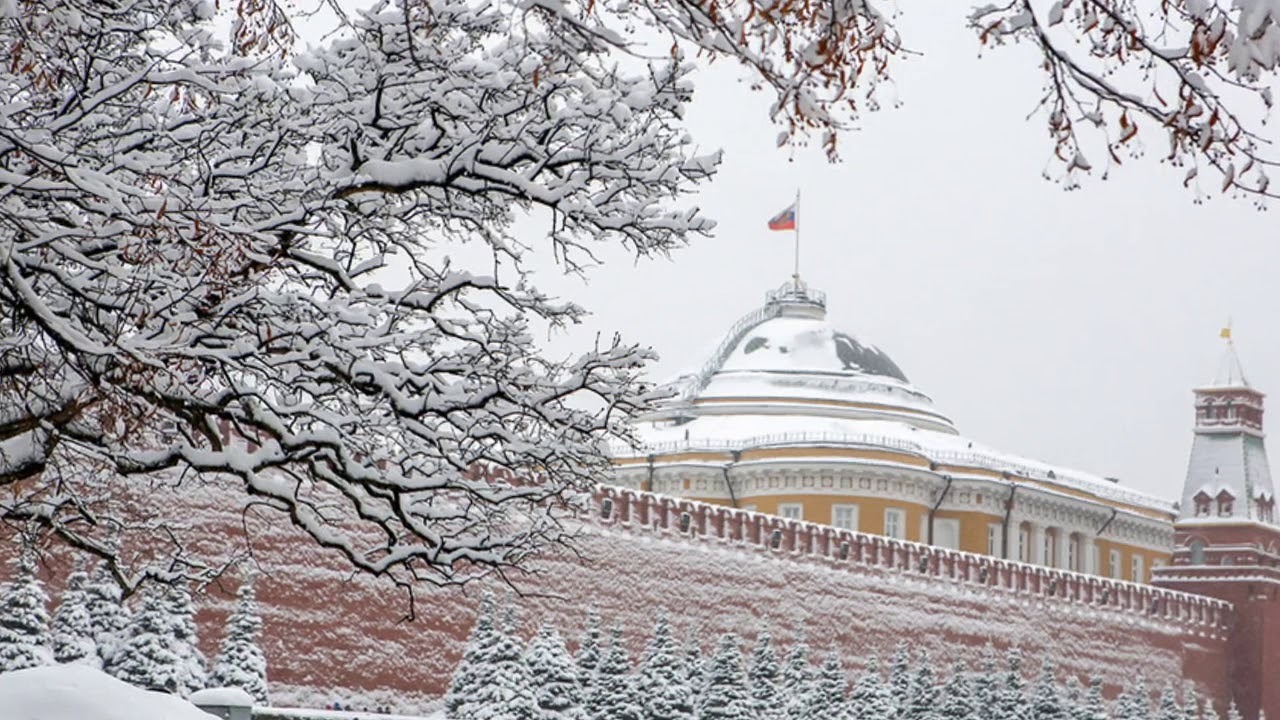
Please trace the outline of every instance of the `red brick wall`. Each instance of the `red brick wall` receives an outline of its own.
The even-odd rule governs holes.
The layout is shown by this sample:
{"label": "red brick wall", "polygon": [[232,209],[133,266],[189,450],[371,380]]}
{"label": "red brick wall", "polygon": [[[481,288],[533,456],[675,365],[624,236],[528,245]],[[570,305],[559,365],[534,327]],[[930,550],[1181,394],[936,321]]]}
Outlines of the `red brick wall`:
{"label": "red brick wall", "polygon": [[[802,632],[816,651],[841,650],[851,671],[873,652],[885,657],[902,638],[944,662],[975,659],[984,645],[1022,648],[1032,670],[1040,658],[1050,654],[1064,673],[1103,676],[1111,691],[1141,668],[1152,688],[1192,678],[1207,697],[1226,698],[1224,657],[1232,615],[1227,604],[1154,588],[1076,575],[909,544],[645,494],[605,490],[579,544],[582,559],[566,555],[544,559],[519,583],[528,596],[515,600],[526,637],[545,619],[575,639],[590,605],[597,605],[606,623],[619,623],[633,650],[639,652],[659,610],[668,611],[680,637],[695,638],[707,649],[720,632],[737,632],[750,642],[765,627],[785,646]],[[360,706],[390,705],[399,710],[427,709],[445,689],[473,620],[480,587],[419,590],[416,620],[406,621],[407,597],[388,583],[350,575],[337,559],[315,548],[278,517],[244,522],[235,494],[207,488],[170,499],[191,519],[190,538],[207,547],[238,548],[244,523],[250,528],[248,544],[262,572],[256,584],[264,608],[265,640],[275,705],[320,705],[337,700]],[[232,579],[222,591],[212,587],[200,615],[206,652],[214,654],[235,583]],[[603,520],[600,503],[606,496],[613,509]],[[681,518],[687,513],[688,532],[681,531]]]}

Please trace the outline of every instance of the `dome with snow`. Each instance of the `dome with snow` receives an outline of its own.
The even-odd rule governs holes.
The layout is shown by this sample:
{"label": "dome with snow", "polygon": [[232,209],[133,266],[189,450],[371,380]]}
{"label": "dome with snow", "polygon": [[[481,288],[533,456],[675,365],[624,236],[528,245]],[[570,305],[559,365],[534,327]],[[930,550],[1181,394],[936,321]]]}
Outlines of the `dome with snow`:
{"label": "dome with snow", "polygon": [[830,323],[826,316],[825,295],[796,281],[768,294],[765,305],[738,321],[697,374],[683,378],[682,402],[674,405],[661,415],[673,419],[686,415],[695,405],[702,416],[745,413],[794,414],[825,417],[893,420],[928,429],[954,433],[952,422],[935,410],[931,398],[910,384],[906,375],[885,351]]}

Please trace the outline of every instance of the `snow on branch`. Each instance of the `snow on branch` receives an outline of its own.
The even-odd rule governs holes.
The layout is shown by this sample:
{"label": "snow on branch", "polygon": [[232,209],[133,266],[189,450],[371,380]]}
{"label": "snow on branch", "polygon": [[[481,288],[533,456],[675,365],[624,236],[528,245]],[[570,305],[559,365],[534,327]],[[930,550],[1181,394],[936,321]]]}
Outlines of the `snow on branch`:
{"label": "snow on branch", "polygon": [[1237,0],[1227,4],[1212,0],[1164,0],[1158,3],[1135,0],[1013,0],[1007,4],[979,6],[969,18],[983,45],[1027,41],[1041,50],[1046,84],[1037,108],[1044,114],[1054,147],[1054,159],[1064,170],[1071,187],[1075,173],[1091,171],[1100,156],[1109,168],[1145,153],[1143,135],[1163,136],[1162,161],[1187,168],[1183,185],[1198,184],[1205,175],[1216,176],[1213,189],[1256,198],[1258,204],[1273,196],[1268,173],[1280,158],[1261,128],[1274,103],[1270,86],[1280,55],[1280,16],[1271,0]]}

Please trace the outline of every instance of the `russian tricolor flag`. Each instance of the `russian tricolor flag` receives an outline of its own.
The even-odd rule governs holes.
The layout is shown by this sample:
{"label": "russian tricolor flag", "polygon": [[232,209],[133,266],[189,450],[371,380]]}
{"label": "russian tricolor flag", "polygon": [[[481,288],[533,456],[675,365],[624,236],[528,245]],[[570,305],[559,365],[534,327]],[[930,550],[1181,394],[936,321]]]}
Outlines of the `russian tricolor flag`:
{"label": "russian tricolor flag", "polygon": [[768,221],[768,226],[770,230],[780,231],[781,230],[795,230],[797,226],[797,204],[793,203]]}

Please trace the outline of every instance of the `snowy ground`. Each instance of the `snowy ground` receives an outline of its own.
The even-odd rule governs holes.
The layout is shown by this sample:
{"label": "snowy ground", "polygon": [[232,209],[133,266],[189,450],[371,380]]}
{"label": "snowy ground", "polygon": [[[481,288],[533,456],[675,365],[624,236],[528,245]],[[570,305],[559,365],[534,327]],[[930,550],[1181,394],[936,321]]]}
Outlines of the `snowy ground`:
{"label": "snowy ground", "polygon": [[188,702],[174,696],[141,690],[120,681],[92,668],[78,665],[47,666],[0,674],[0,720],[211,720],[211,716]]}

